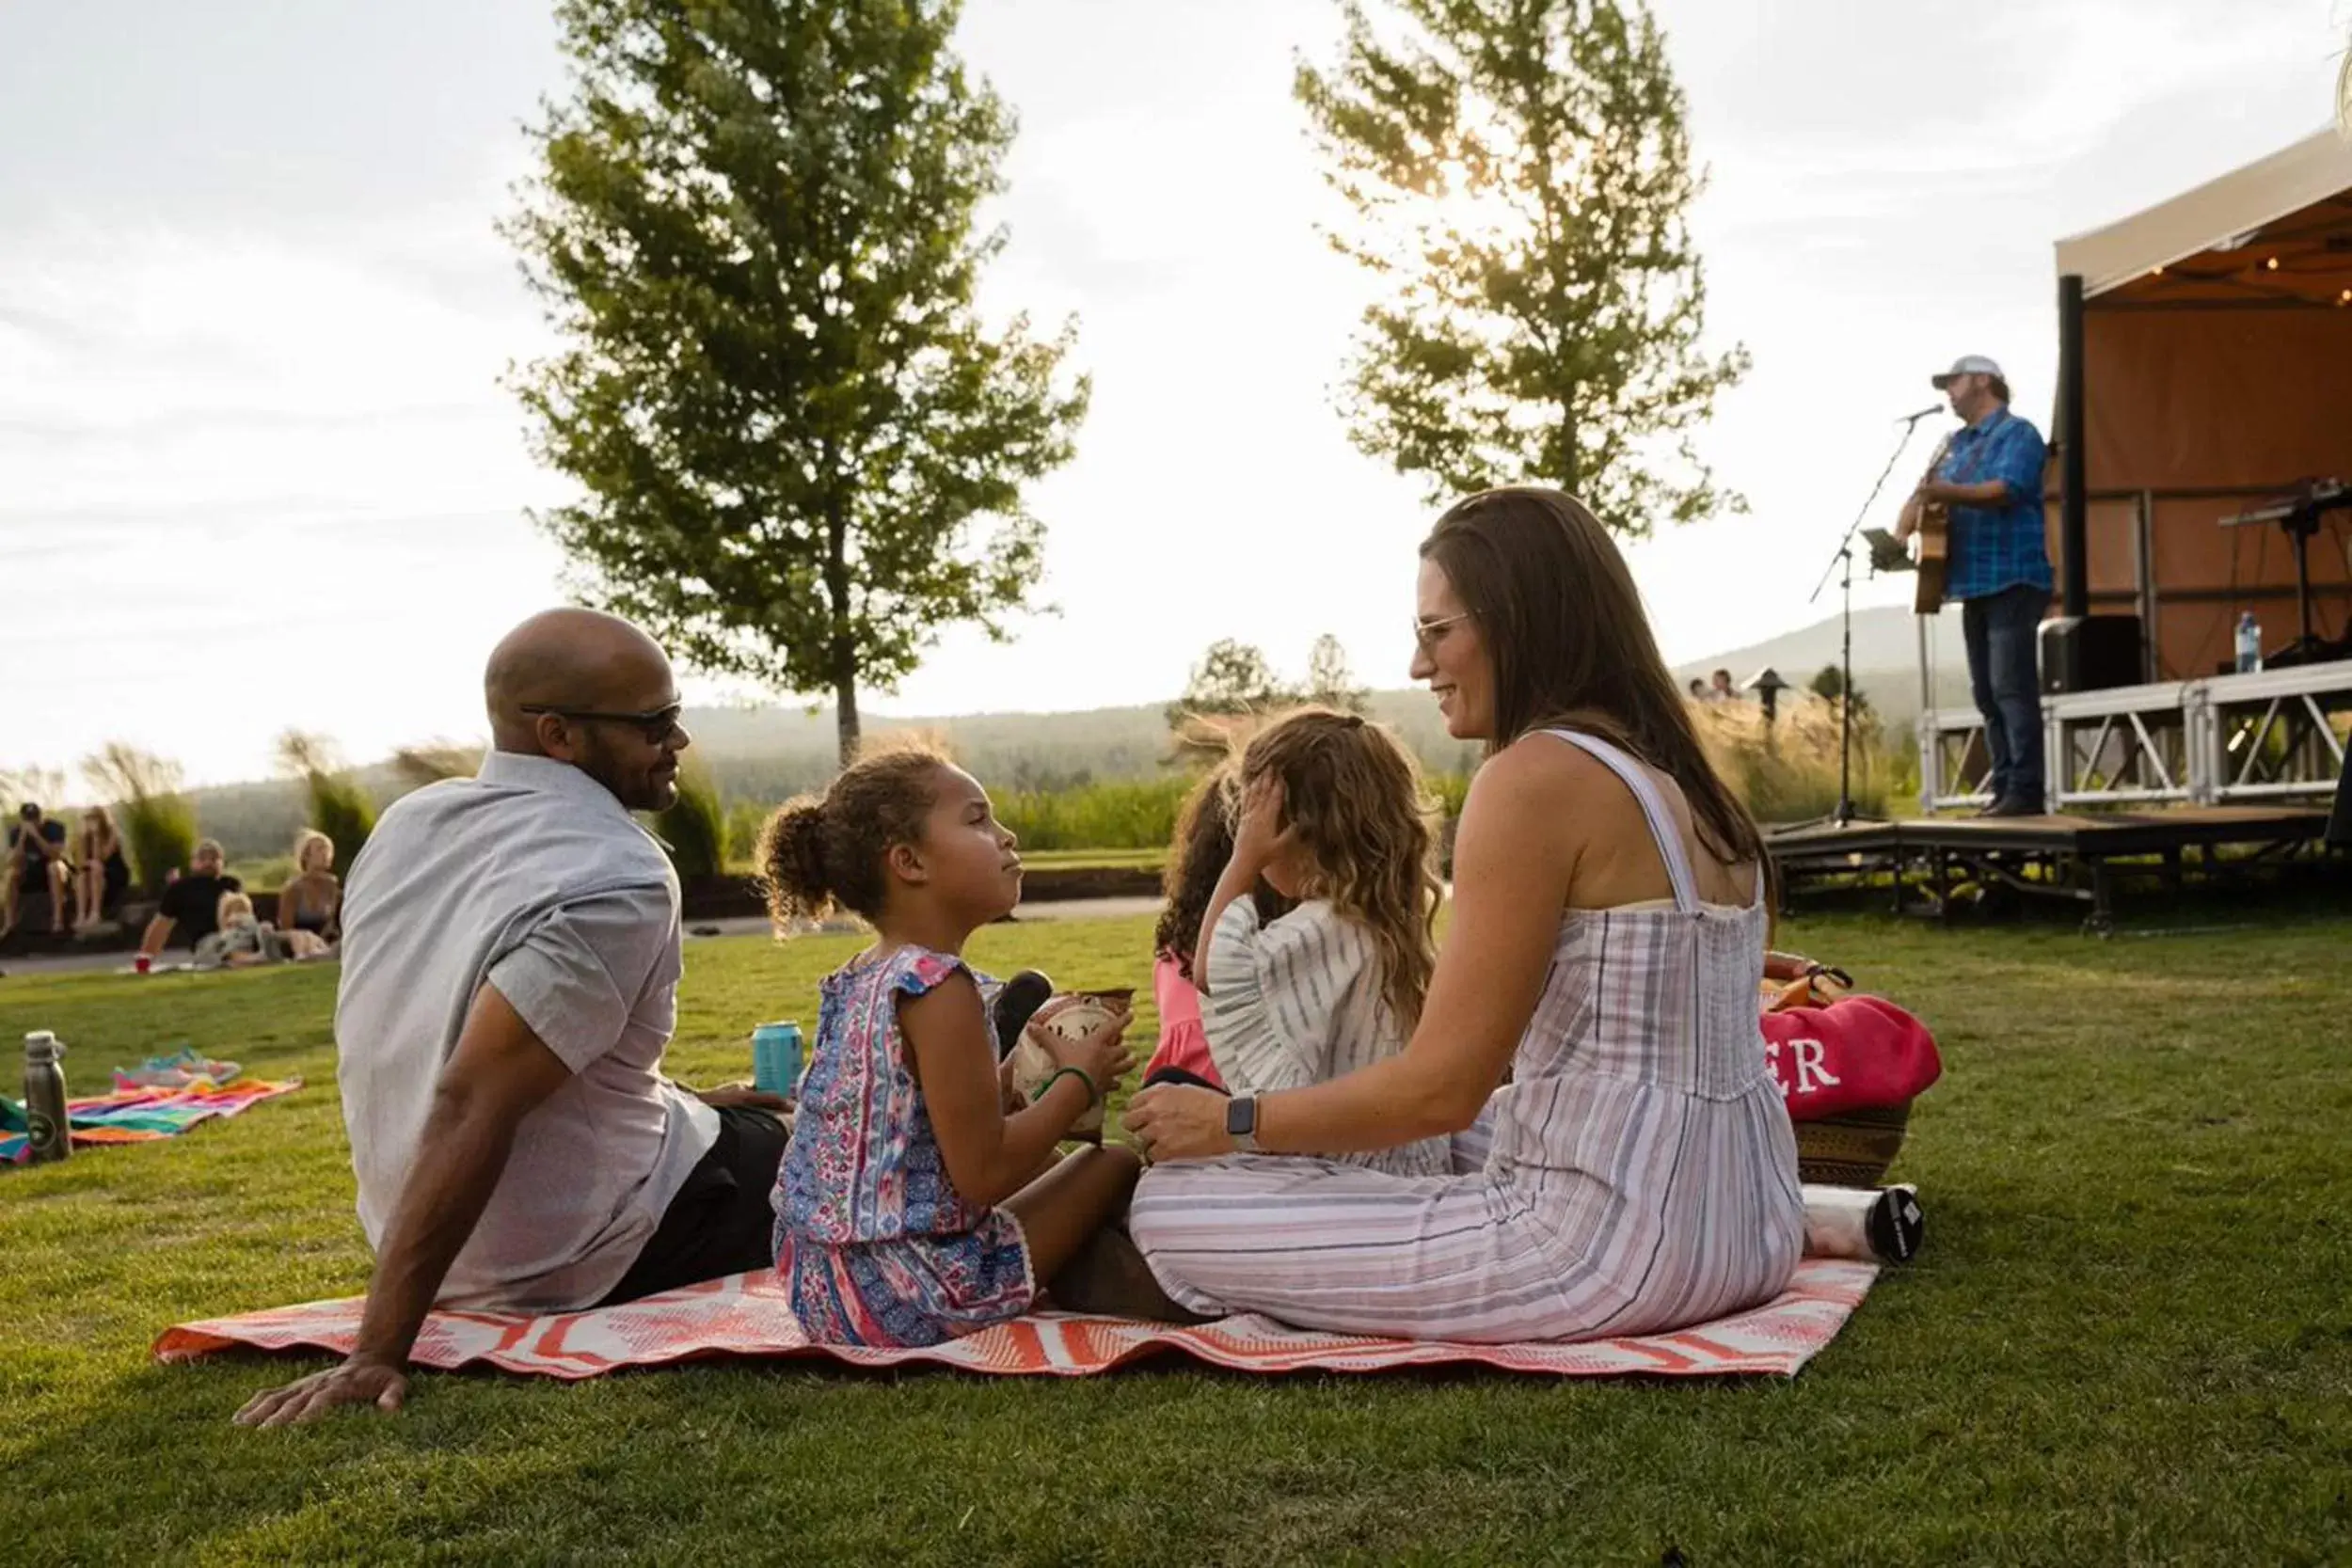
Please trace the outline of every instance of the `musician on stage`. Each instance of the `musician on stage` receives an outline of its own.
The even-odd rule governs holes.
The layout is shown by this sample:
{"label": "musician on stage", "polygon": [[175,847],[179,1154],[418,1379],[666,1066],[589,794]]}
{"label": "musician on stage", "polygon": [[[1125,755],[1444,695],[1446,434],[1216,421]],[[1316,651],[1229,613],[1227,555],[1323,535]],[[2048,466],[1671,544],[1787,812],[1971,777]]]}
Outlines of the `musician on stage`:
{"label": "musician on stage", "polygon": [[1983,356],[1965,356],[1931,380],[1966,427],[1954,435],[1944,458],[1905,504],[1895,532],[1906,541],[1919,528],[1921,506],[1937,501],[1949,508],[1950,534],[1946,597],[1963,601],[1963,627],[1974,699],[1984,720],[1993,801],[1981,815],[2005,817],[2041,815],[2044,808],[2044,766],[2037,661],[2038,630],[2052,595],[2054,579],[2046,547],[2042,492],[2046,446],[2033,424],[2010,410],[2010,388],[1997,363]]}

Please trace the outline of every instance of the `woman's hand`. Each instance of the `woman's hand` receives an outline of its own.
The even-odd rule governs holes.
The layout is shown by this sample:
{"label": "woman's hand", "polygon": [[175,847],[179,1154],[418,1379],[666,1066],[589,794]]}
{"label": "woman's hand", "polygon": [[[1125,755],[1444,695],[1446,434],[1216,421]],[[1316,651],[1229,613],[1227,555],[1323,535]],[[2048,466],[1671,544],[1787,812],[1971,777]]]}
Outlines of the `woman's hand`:
{"label": "woman's hand", "polygon": [[1121,1039],[1133,1015],[1129,1010],[1118,1010],[1093,1031],[1075,1039],[1040,1027],[1034,1020],[1027,1031],[1058,1067],[1074,1069],[1087,1076],[1099,1098],[1106,1098],[1135,1064],[1133,1052]]}
{"label": "woman's hand", "polygon": [[1199,1086],[1164,1083],[1143,1088],[1131,1101],[1122,1117],[1122,1125],[1150,1161],[1211,1158],[1235,1152],[1234,1141],[1225,1129],[1229,1097]]}

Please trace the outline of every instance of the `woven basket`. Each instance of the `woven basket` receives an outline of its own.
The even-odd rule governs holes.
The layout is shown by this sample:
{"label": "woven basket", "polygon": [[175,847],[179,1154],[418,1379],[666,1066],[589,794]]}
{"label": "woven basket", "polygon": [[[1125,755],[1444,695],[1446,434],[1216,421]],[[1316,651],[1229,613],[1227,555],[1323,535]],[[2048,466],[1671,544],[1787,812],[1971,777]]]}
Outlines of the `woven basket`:
{"label": "woven basket", "polygon": [[1804,1182],[1848,1187],[1879,1187],[1906,1139],[1911,1101],[1892,1107],[1853,1111],[1838,1117],[1795,1122],[1801,1178]]}

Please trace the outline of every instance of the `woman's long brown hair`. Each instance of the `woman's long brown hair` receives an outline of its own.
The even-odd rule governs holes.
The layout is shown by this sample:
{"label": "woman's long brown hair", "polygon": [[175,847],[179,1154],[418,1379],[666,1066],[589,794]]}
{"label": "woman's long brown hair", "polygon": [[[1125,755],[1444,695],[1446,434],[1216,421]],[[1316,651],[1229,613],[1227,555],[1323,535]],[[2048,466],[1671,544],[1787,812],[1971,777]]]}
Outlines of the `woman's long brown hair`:
{"label": "woman's long brown hair", "polygon": [[1434,526],[1420,553],[1441,569],[1479,629],[1494,668],[1494,733],[1486,745],[1489,756],[1534,730],[1555,727],[1592,732],[1675,780],[1688,801],[1701,844],[1726,864],[1756,861],[1771,908],[1773,871],[1756,821],[1714,768],[1702,748],[1681,691],[1661,658],[1629,570],[1608,531],[1580,501],[1554,488],[1515,485],[1480,492],[1454,504]]}

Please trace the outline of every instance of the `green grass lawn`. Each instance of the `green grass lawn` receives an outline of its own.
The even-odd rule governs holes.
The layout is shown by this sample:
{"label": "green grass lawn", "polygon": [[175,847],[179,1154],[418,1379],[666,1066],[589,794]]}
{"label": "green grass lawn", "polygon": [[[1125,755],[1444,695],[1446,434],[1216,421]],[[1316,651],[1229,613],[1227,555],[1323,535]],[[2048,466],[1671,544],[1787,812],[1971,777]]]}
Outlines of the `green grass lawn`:
{"label": "green grass lawn", "polygon": [[[1168,1362],[1079,1382],[857,1373],[797,1363],[634,1373],[570,1386],[488,1375],[423,1375],[405,1414],[258,1434],[227,1424],[249,1392],[322,1363],[235,1358],[158,1369],[146,1347],[167,1323],[358,1290],[367,1276],[333,1084],[330,971],[0,983],[0,1030],[57,1029],[79,1084],[178,1039],[310,1084],[304,1093],[174,1140],[0,1177],[0,1531],[13,1561],[413,1560],[890,1562],[1656,1561],[1676,1547],[1692,1562],[2342,1562],[2352,1544],[2352,919],[2281,908],[2252,931],[2095,942],[2053,925],[1957,933],[1843,916],[1797,922],[1782,940],[1841,961],[1927,1017],[1944,1042],[1947,1076],[1920,1104],[1899,1173],[1920,1182],[1931,1214],[1924,1259],[1884,1279],[1842,1337],[1794,1382],[1571,1384],[1480,1374],[1257,1379]],[[814,1010],[814,984],[851,940],[692,943],[675,1067],[696,1083],[745,1073],[753,1022]],[[999,969],[1032,962],[1074,985],[1143,984],[1146,921],[993,927],[973,956]]]}
{"label": "green grass lawn", "polygon": [[1119,849],[1021,850],[1021,857],[1025,866],[1062,869],[1088,868],[1148,869],[1156,871],[1166,864],[1169,852],[1165,846],[1156,847]]}

